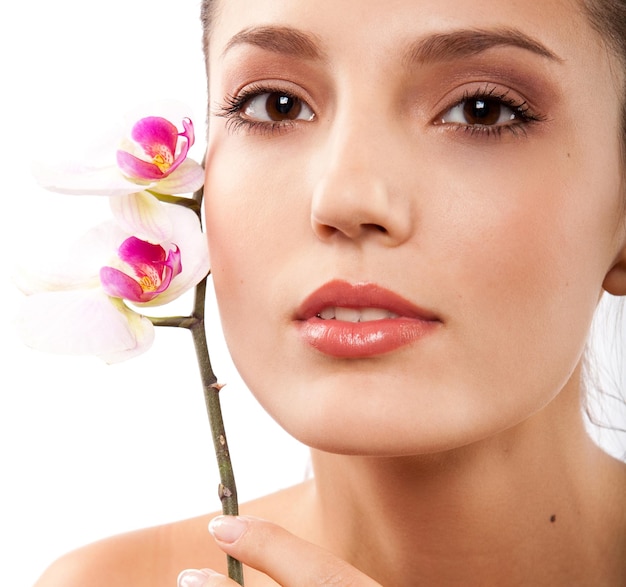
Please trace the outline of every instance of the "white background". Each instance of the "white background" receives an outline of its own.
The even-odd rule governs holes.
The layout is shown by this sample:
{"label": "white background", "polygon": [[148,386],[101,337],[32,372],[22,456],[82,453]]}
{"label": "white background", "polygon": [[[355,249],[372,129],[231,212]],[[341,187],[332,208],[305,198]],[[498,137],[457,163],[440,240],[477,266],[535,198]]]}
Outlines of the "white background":
{"label": "white background", "polygon": [[[154,348],[144,356],[116,366],[106,366],[97,359],[50,356],[28,350],[15,336],[13,321],[21,297],[9,280],[13,264],[26,254],[53,247],[109,215],[104,200],[60,196],[40,190],[30,176],[30,160],[69,151],[80,152],[81,138],[93,135],[135,106],[157,99],[177,99],[188,103],[200,137],[193,158],[202,157],[205,102],[205,84],[201,50],[198,0],[109,0],[102,2],[33,0],[9,3],[0,22],[0,38],[2,85],[0,92],[0,236],[3,252],[0,273],[0,298],[3,310],[0,358],[0,586],[23,587],[31,585],[50,561],[69,549],[110,534],[208,512],[220,508],[215,489],[217,480],[206,417],[190,336],[185,331],[158,330]],[[303,479],[307,466],[306,450],[273,425],[237,379],[219,337],[215,309],[211,306],[214,360],[219,379],[228,384],[223,393],[225,416],[242,499],[247,499]]]}

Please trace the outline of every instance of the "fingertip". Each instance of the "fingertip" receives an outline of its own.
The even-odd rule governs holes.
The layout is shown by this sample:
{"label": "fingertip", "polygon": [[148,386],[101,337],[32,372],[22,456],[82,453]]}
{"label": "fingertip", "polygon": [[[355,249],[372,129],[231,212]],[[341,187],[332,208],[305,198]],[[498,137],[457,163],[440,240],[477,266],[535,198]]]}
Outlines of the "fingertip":
{"label": "fingertip", "polygon": [[220,515],[211,520],[208,528],[211,535],[218,541],[227,544],[231,544],[237,541],[243,535],[247,528],[249,522],[245,517],[235,516]]}
{"label": "fingertip", "polygon": [[218,574],[210,569],[185,569],[179,575],[177,581],[177,587],[207,587],[209,584],[209,579]]}

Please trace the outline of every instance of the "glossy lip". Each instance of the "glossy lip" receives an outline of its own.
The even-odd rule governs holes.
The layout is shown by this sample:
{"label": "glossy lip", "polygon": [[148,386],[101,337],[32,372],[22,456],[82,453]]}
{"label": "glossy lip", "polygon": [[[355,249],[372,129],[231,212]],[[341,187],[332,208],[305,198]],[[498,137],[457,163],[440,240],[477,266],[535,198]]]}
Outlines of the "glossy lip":
{"label": "glossy lip", "polygon": [[[326,355],[339,358],[365,358],[388,353],[414,342],[430,333],[442,323],[436,315],[420,308],[393,292],[373,283],[359,283],[353,284],[340,280],[336,280],[327,283],[307,297],[296,312],[295,320],[300,335],[307,344]],[[318,316],[327,307],[366,308],[378,308],[388,310],[398,317],[356,323],[338,320],[324,320]]]}

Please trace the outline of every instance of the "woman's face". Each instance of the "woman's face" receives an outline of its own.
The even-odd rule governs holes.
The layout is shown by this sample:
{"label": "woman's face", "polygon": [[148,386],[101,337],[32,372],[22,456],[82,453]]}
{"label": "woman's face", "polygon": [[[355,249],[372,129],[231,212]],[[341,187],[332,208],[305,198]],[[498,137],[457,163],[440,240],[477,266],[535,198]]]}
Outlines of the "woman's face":
{"label": "woman's face", "polygon": [[260,402],[290,433],[309,445],[331,451],[365,454],[411,454],[452,448],[483,439],[521,423],[548,405],[563,388],[577,394],[576,371],[602,284],[622,245],[618,70],[574,1],[448,0],[289,0],[222,0],[210,42],[210,132],[207,162],[206,215],[213,276],[227,341],[239,371]]}

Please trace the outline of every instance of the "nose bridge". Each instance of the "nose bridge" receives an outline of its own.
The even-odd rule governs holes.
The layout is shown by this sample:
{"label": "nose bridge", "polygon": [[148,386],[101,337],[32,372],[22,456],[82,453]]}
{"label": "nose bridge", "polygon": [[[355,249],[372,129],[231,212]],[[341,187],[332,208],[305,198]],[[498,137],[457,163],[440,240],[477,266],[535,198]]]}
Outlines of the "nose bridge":
{"label": "nose bridge", "polygon": [[353,105],[338,112],[333,121],[322,152],[320,168],[313,195],[311,217],[313,227],[318,237],[327,238],[339,234],[352,240],[373,234],[384,235],[384,239],[390,243],[401,242],[408,238],[411,228],[410,204],[394,171],[398,163],[398,154],[394,151],[402,147],[394,144],[389,125],[369,109],[358,109]]}

